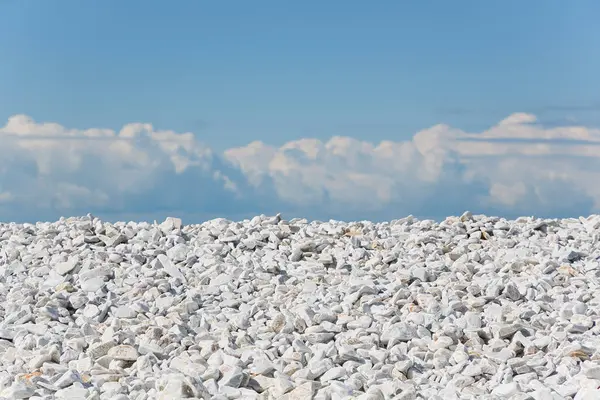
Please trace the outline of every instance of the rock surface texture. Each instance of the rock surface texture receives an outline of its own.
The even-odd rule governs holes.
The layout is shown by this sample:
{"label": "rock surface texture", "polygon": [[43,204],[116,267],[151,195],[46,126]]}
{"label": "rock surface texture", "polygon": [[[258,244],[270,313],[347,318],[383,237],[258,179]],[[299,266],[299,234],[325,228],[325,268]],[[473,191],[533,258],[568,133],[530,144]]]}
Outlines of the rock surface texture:
{"label": "rock surface texture", "polygon": [[385,223],[310,222],[261,216],[237,223],[218,218],[200,225],[184,225],[174,217],[160,223],[106,223],[92,216],[35,224],[0,224],[0,399],[140,400],[151,399],[360,399],[364,400],[455,399],[600,399],[600,215],[577,219],[545,220],[526,218],[511,220],[467,214],[437,222],[409,217]]}

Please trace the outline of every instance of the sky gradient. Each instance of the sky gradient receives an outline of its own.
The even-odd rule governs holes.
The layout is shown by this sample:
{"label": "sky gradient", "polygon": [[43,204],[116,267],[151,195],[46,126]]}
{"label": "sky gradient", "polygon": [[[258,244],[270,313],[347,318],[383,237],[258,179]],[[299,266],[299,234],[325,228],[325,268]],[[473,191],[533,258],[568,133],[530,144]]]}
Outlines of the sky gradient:
{"label": "sky gradient", "polygon": [[182,215],[191,223],[219,216],[236,219],[263,213],[324,219],[394,219],[410,214],[438,219],[468,210],[497,215],[577,216],[600,212],[600,190],[592,186],[600,180],[600,29],[597,20],[600,4],[596,1],[412,2],[387,1],[213,2],[116,1],[88,2],[69,0],[53,2],[6,0],[0,4],[0,128],[0,183],[0,221],[32,221],[91,212],[107,219],[161,219],[168,215]]}

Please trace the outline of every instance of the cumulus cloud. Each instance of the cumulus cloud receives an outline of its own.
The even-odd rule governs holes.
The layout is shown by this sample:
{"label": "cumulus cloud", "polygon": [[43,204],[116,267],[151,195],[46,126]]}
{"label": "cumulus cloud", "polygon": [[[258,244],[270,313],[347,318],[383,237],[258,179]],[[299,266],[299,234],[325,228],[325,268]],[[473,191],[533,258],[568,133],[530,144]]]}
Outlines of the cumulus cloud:
{"label": "cumulus cloud", "polygon": [[0,132],[0,192],[10,192],[10,197],[3,196],[1,217],[5,219],[18,218],[24,213],[54,216],[98,210],[120,213],[134,212],[140,209],[159,209],[173,205],[178,193],[190,193],[190,185],[198,190],[198,206],[202,206],[209,191],[224,198],[237,199],[236,187],[224,171],[220,169],[210,148],[198,142],[192,133],[182,133],[155,130],[152,125],[135,123],[126,125],[118,132],[110,129],[92,129],[84,130],[68,129],[56,123],[38,123],[28,116],[17,115],[10,118]]}
{"label": "cumulus cloud", "polygon": [[594,182],[600,182],[600,130],[579,126],[556,127],[547,129],[537,123],[534,115],[516,112],[484,132],[470,133],[444,125],[438,125],[416,133],[411,140],[399,142],[384,141],[376,145],[346,137],[335,137],[325,142],[307,139],[289,143],[277,148],[256,142],[248,146],[225,151],[224,156],[252,178],[254,184],[260,186],[261,182],[273,182],[279,197],[288,202],[320,204],[325,199],[346,209],[364,210],[365,207],[390,210],[389,215],[416,211],[424,214],[435,215],[451,199],[457,207],[471,208],[487,212],[542,214],[562,213],[583,214],[600,210],[600,189]]}
{"label": "cumulus cloud", "polygon": [[393,218],[408,214],[437,217],[466,210],[509,215],[526,214],[561,214],[582,215],[600,210],[600,154],[600,130],[582,126],[543,127],[532,114],[515,113],[483,132],[471,133],[445,125],[437,125],[414,134],[410,140],[373,143],[337,136],[324,141],[310,138],[290,142],[278,147],[258,141],[217,154],[192,134],[157,130],[147,122],[124,125],[119,131],[95,128],[84,130],[70,129],[56,123],[40,123],[25,115],[12,116],[0,131],[0,218],[4,220],[34,220],[89,212],[137,219],[176,213],[199,217],[221,216],[236,218],[260,213],[291,212],[311,218]]}

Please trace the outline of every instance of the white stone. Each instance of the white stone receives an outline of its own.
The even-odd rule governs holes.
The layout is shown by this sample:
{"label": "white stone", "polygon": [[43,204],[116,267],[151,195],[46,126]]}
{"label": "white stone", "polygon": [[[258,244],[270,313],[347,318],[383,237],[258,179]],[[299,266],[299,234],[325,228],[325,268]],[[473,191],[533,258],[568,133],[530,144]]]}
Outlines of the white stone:
{"label": "white stone", "polygon": [[467,213],[438,223],[410,217],[387,223],[329,221],[322,223],[259,216],[237,223],[221,219],[185,226],[173,217],[162,223],[105,223],[91,216],[30,225],[0,224],[0,392],[14,397],[51,398],[101,400],[196,398],[297,399],[392,399],[484,397],[523,399],[596,398],[600,379],[597,349],[600,345],[597,309],[600,305],[598,286],[600,216],[576,219],[537,220],[529,217],[510,221]]}
{"label": "white stone", "polygon": [[112,358],[116,360],[132,361],[136,361],[139,356],[138,351],[134,347],[127,345],[119,345],[113,347],[108,350],[107,355]]}
{"label": "white stone", "polygon": [[69,259],[68,261],[57,263],[55,267],[56,272],[60,275],[65,275],[69,273],[77,267],[78,263],[79,262],[75,259]]}
{"label": "white stone", "polygon": [[22,382],[14,382],[11,386],[5,389],[0,392],[0,397],[10,399],[27,399],[31,398],[34,394],[36,389],[33,385]]}
{"label": "white stone", "polygon": [[514,381],[510,383],[500,384],[493,389],[491,393],[496,396],[507,399],[511,398],[515,395],[520,392],[518,385]]}

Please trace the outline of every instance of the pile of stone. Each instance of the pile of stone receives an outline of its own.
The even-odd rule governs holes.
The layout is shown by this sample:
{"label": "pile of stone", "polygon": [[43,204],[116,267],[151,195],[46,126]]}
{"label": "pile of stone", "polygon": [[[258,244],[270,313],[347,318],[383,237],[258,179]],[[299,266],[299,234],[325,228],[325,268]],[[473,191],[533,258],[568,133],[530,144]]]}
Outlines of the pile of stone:
{"label": "pile of stone", "polygon": [[261,216],[238,223],[219,219],[196,225],[183,225],[180,219],[169,218],[162,223],[106,223],[90,215],[51,223],[0,224],[0,399],[138,400],[153,399],[352,399],[373,400],[396,399],[600,399],[600,245],[600,216],[575,219],[504,219],[466,214],[437,222],[409,217],[385,223],[290,220]]}

